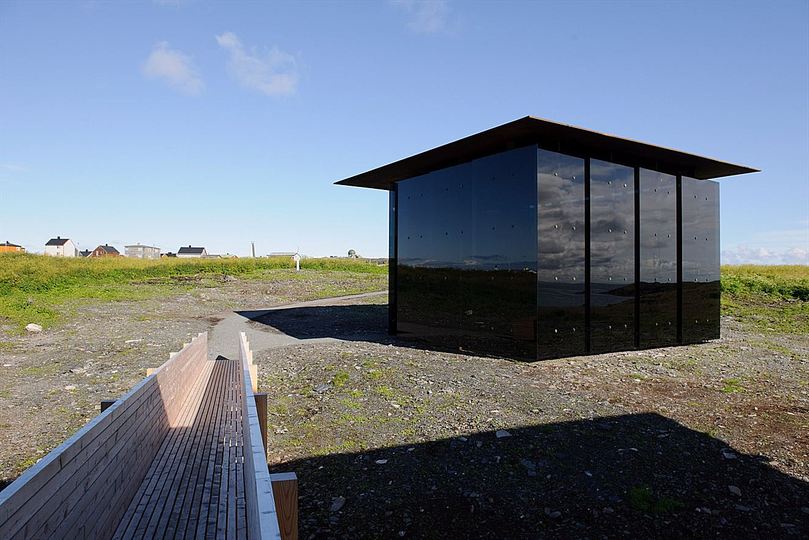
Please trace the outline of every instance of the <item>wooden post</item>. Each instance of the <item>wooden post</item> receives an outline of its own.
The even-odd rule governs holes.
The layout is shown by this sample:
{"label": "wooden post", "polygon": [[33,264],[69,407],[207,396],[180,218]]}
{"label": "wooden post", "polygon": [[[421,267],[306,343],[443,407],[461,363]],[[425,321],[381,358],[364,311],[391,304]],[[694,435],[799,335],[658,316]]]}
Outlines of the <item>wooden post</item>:
{"label": "wooden post", "polygon": [[253,364],[249,364],[249,369],[251,380],[252,386],[252,390],[254,394],[258,391],[257,376],[257,365]]}
{"label": "wooden post", "polygon": [[261,432],[261,437],[265,452],[265,459],[268,448],[268,424],[267,426],[268,418],[268,393],[258,393],[254,395],[255,401]]}
{"label": "wooden post", "polygon": [[298,483],[296,474],[293,471],[288,473],[282,473],[270,474],[271,482],[281,536],[282,540],[298,540]]}
{"label": "wooden post", "polygon": [[116,400],[102,400],[100,403],[100,412],[102,413],[116,402]]}

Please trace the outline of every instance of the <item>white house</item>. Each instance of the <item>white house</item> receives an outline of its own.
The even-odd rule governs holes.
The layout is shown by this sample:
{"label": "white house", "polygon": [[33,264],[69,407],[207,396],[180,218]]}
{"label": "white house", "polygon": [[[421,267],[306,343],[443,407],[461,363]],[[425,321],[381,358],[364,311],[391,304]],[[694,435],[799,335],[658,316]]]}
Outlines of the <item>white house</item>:
{"label": "white house", "polygon": [[206,248],[202,247],[194,247],[190,246],[180,248],[177,253],[177,258],[199,258],[206,257],[208,254]]}
{"label": "white house", "polygon": [[63,239],[58,236],[57,237],[49,240],[45,246],[44,255],[64,257],[77,257],[79,253],[79,250],[73,241],[69,239]]}

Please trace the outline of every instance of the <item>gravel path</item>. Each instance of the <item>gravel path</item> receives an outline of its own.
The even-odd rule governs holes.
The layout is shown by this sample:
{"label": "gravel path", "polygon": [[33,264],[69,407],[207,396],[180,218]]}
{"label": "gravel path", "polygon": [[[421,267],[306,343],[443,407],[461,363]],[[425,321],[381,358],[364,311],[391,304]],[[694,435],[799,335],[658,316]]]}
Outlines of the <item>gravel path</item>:
{"label": "gravel path", "polygon": [[[335,305],[352,304],[362,300],[386,297],[387,291],[377,291],[368,293],[286,304],[260,309],[253,309],[241,311],[227,311],[216,316],[221,319],[213,327],[209,333],[209,356],[213,359],[221,355],[230,358],[236,358],[238,354],[238,337],[240,332],[246,332],[252,351],[258,353],[268,349],[282,347],[300,343],[305,340],[283,333],[263,324],[257,324],[253,321],[269,318],[274,311]],[[315,338],[304,341],[319,343],[336,342],[335,338]]]}

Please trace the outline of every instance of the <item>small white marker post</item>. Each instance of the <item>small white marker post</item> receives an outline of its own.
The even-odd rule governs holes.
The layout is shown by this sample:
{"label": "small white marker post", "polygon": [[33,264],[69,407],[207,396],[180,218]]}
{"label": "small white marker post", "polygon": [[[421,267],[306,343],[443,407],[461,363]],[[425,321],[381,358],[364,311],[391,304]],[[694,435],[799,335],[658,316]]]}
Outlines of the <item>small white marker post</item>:
{"label": "small white marker post", "polygon": [[294,262],[295,260],[296,268],[296,272],[300,272],[300,264],[301,258],[300,254],[296,252],[293,257]]}

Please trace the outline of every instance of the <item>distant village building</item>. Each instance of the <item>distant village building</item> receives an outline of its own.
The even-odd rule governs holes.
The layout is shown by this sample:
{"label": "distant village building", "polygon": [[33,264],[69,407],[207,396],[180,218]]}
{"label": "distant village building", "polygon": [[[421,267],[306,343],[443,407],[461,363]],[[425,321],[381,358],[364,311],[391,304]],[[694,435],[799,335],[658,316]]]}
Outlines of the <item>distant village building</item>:
{"label": "distant village building", "polygon": [[94,250],[90,253],[89,257],[95,257],[93,258],[102,257],[117,257],[121,256],[120,252],[114,247],[109,245],[100,245]]}
{"label": "distant village building", "polygon": [[161,251],[159,247],[141,245],[140,243],[135,245],[129,245],[125,246],[125,253],[127,257],[145,259],[159,259],[161,256]]}
{"label": "distant village building", "polygon": [[0,244],[0,253],[24,253],[25,249],[22,246],[10,243],[8,240],[4,243]]}
{"label": "distant village building", "polygon": [[269,253],[268,257],[292,257],[297,253],[295,252],[273,252]]}
{"label": "distant village building", "polygon": [[86,258],[90,256],[92,252],[93,251],[87,250],[82,250],[80,251],[79,252],[79,256],[83,258]]}
{"label": "distant village building", "polygon": [[162,253],[160,256],[161,259],[168,258],[176,258],[177,256],[177,254],[172,252],[165,252],[167,253]]}
{"label": "distant village building", "polygon": [[180,248],[177,253],[177,258],[199,258],[206,257],[208,254],[206,248],[202,247],[194,247],[190,246]]}
{"label": "distant village building", "polygon": [[45,246],[45,255],[63,257],[77,257],[79,254],[79,250],[73,241],[69,239],[63,239],[58,236],[57,237],[48,241]]}

